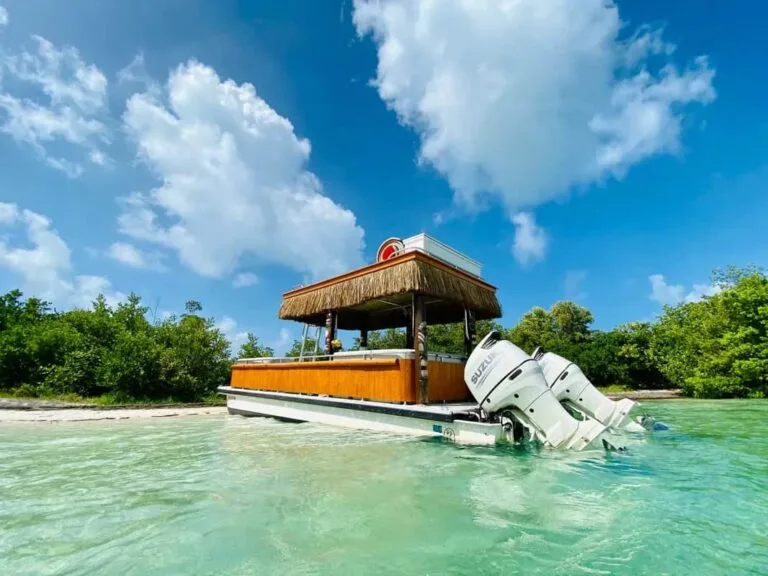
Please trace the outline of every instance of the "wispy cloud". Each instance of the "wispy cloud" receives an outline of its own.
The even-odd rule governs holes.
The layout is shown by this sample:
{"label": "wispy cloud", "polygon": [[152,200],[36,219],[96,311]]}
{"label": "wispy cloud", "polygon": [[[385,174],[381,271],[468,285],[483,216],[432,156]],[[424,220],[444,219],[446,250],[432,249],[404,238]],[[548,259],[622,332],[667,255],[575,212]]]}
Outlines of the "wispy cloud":
{"label": "wispy cloud", "polygon": [[532,213],[522,212],[514,215],[511,219],[515,227],[515,236],[512,251],[515,258],[521,265],[527,265],[544,259],[549,241],[548,236],[544,230],[538,226]]}
{"label": "wispy cloud", "polygon": [[272,347],[279,354],[285,352],[288,348],[292,341],[292,335],[290,331],[286,328],[282,328],[279,332],[278,338],[274,343]]}
{"label": "wispy cloud", "polygon": [[233,281],[233,287],[237,288],[241,288],[250,286],[254,285],[258,283],[258,276],[252,273],[246,273],[241,273],[236,275]]}
{"label": "wispy cloud", "polygon": [[576,301],[584,299],[587,295],[583,288],[583,286],[588,274],[586,270],[571,270],[566,273],[564,284],[564,290],[565,298]]}
{"label": "wispy cloud", "polygon": [[83,158],[65,158],[51,153],[49,147],[56,143],[64,143],[75,149],[85,149],[85,159],[101,167],[107,163],[107,156],[101,147],[109,143],[106,126],[101,119],[106,107],[107,79],[95,65],[85,63],[75,48],[67,46],[59,48],[43,37],[32,36],[37,50],[2,56],[0,63],[0,72],[5,71],[17,86],[27,84],[39,88],[44,97],[39,102],[10,91],[8,83],[4,81],[0,94],[0,132],[7,134],[20,144],[30,146],[46,164],[74,178],[83,173]]}

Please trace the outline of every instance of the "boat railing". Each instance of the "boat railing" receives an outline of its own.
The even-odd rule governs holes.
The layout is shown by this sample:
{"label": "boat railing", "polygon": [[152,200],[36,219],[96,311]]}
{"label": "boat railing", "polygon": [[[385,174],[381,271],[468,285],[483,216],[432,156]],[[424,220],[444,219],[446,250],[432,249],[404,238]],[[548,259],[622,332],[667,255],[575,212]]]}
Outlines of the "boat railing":
{"label": "boat railing", "polygon": [[[334,356],[337,359],[362,359],[393,358],[412,359],[416,358],[414,349],[401,349],[394,348],[390,349],[374,349],[368,350],[364,349],[358,350],[337,352]],[[464,363],[467,357],[455,354],[438,352],[430,352],[426,355],[429,361],[438,362],[447,362]]]}
{"label": "boat railing", "polygon": [[[390,358],[415,359],[415,353],[414,349],[387,349],[385,350],[363,350],[336,352],[335,354],[306,355],[298,357],[266,357],[240,358],[235,360],[235,364],[268,364],[291,363],[344,360],[371,360],[379,358]],[[428,353],[428,360],[432,362],[464,363],[466,358],[460,355],[435,352],[437,353]]]}
{"label": "boat railing", "polygon": [[285,363],[308,362],[323,360],[328,360],[332,359],[332,355],[316,355],[308,356],[306,355],[301,357],[266,357],[244,358],[240,358],[234,361],[237,364],[268,364]]}

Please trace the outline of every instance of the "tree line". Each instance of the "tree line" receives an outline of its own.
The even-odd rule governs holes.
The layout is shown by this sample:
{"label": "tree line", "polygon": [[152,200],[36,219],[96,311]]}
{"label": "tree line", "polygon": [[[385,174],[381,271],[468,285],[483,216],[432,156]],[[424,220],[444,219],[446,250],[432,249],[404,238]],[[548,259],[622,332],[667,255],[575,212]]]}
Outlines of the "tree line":
{"label": "tree line", "polygon": [[151,401],[199,401],[215,393],[216,387],[228,381],[230,365],[230,344],[221,332],[215,328],[213,319],[202,318],[200,302],[188,301],[180,318],[174,315],[159,321],[150,322],[147,309],[136,294],[132,294],[115,308],[109,307],[102,295],[94,302],[92,308],[58,312],[53,310],[49,303],[33,297],[24,300],[19,289],[0,296],[0,391],[19,397],[99,397],[116,402]]}
{"label": "tree line", "polygon": [[[234,358],[275,356],[252,332],[236,352],[212,319],[203,317],[200,302],[188,301],[183,314],[150,321],[149,310],[134,293],[112,309],[101,296],[86,310],[54,311],[49,303],[14,290],[0,297],[0,393],[26,397],[98,397],[117,402],[174,400],[195,402],[215,394],[216,388],[227,383]],[[768,395],[768,278],[760,268],[730,268],[714,272],[713,283],[721,291],[696,302],[666,306],[655,322],[631,322],[607,331],[591,329],[594,318],[590,310],[571,301],[558,302],[548,309],[536,307],[524,314],[517,324],[507,328],[497,322],[477,322],[478,336],[495,329],[530,354],[539,345],[577,363],[597,387],[619,386],[627,389],[679,388],[687,395],[700,398],[761,397]],[[435,325],[428,328],[428,347],[430,351],[463,354],[463,325]],[[405,332],[393,329],[369,333],[369,348],[405,348]],[[286,356],[298,356],[302,344],[296,340]],[[353,339],[350,349],[359,348],[359,339]],[[311,354],[315,342],[309,341],[305,347]]]}

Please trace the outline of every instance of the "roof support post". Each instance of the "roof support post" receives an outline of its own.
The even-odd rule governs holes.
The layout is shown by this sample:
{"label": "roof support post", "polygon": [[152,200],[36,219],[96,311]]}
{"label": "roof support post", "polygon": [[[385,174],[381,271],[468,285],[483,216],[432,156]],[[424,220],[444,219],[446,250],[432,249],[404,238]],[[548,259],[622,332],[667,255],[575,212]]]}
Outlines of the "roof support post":
{"label": "roof support post", "polygon": [[360,330],[360,343],[359,345],[361,349],[367,349],[368,347],[368,332],[367,328],[364,328]]}
{"label": "roof support post", "polygon": [[328,311],[326,314],[326,320],[325,343],[324,354],[328,356],[332,355],[332,343],[335,338],[336,318],[336,311]]}
{"label": "roof support post", "polygon": [[473,310],[467,309],[465,307],[464,316],[464,343],[465,353],[468,358],[474,349],[476,338],[476,328],[475,315]]}
{"label": "roof support post", "polygon": [[418,394],[419,402],[423,404],[428,403],[428,367],[427,344],[427,331],[426,312],[424,298],[421,294],[414,294],[413,299],[413,319],[415,336],[414,343],[414,347],[417,370],[418,385]]}

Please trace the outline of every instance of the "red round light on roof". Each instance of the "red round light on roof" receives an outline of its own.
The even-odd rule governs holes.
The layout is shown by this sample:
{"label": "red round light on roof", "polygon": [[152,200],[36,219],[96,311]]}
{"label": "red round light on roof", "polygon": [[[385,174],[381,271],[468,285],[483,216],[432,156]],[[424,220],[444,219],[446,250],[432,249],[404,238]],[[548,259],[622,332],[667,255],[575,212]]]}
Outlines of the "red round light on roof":
{"label": "red round light on roof", "polygon": [[376,261],[379,262],[388,260],[398,255],[404,251],[404,245],[401,239],[392,237],[386,240],[381,244],[377,252],[377,256]]}

